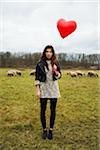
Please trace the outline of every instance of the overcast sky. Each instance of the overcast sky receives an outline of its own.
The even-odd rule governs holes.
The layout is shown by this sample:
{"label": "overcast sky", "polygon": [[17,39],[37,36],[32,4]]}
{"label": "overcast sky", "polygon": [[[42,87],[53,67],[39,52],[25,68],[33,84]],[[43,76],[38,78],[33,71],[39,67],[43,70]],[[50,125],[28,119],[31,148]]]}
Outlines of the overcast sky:
{"label": "overcast sky", "polygon": [[[47,0],[43,2],[38,0],[36,2],[31,0],[31,1],[26,0],[28,1],[22,0],[23,1],[19,2],[16,0],[12,2],[12,0],[8,2],[7,0],[3,0],[0,4],[0,51],[8,51],[17,52],[21,51],[28,52],[42,52],[45,46],[49,44],[53,45],[57,53],[61,52],[74,53],[87,53],[85,54],[94,53],[100,53],[99,40],[99,17],[98,0],[94,0],[93,3],[91,0],[77,1],[71,0],[68,2],[67,0],[65,1],[62,0],[60,1],[55,0],[50,2]],[[67,21],[73,20],[77,22],[77,28],[72,34],[67,37],[63,39],[61,37],[58,31],[56,26],[57,22],[60,18],[64,18]]]}

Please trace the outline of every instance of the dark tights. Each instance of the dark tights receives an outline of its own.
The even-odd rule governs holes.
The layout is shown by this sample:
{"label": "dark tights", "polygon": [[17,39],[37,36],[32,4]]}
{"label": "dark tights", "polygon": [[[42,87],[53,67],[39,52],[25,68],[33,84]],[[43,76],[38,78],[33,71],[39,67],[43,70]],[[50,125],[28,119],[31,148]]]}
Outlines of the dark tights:
{"label": "dark tights", "polygon": [[[45,114],[47,105],[47,102],[48,98],[40,98],[40,109],[41,107],[40,113],[40,117],[43,129],[47,128],[46,127],[46,118]],[[50,102],[50,109],[51,113],[50,118],[50,128],[53,128],[56,114],[56,110],[57,98],[49,98]]]}

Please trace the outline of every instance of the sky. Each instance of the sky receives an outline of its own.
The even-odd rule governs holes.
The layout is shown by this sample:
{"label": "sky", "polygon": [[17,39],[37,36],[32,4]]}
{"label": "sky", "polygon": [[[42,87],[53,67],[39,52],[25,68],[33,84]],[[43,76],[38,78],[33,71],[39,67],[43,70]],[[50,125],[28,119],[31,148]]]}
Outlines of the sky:
{"label": "sky", "polygon": [[[50,0],[52,1],[47,0],[43,1],[37,0],[38,1],[26,0],[9,0],[11,1],[5,0],[0,0],[0,51],[23,52],[42,52],[45,46],[49,44],[50,45],[52,45],[55,49],[56,53],[64,52],[69,53],[85,53],[87,54],[100,53],[99,36],[100,29],[99,28],[99,20],[100,14],[99,8],[100,10],[100,4],[98,0],[76,0],[78,1],[72,0],[68,1],[60,0],[59,1],[55,0]],[[77,27],[75,31],[71,34],[65,38],[63,39],[60,35],[57,28],[57,22],[61,17],[67,21],[73,20],[77,22]]]}

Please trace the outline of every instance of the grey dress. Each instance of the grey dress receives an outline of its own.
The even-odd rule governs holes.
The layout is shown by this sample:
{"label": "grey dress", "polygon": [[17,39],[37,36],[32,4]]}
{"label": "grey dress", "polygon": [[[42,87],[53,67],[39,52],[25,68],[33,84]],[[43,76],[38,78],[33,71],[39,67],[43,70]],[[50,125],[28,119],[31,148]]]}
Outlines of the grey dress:
{"label": "grey dress", "polygon": [[48,65],[49,69],[49,72],[45,66],[46,76],[47,77],[46,82],[40,82],[40,91],[41,95],[40,93],[40,98],[60,98],[61,96],[58,84],[58,81],[57,80],[53,81],[52,72],[51,60],[47,60]]}

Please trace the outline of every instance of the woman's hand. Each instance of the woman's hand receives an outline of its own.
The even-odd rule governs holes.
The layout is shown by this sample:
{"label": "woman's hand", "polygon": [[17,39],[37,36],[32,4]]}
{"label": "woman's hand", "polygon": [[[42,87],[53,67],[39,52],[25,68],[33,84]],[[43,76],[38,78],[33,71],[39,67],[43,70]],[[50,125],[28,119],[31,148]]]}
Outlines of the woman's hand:
{"label": "woman's hand", "polygon": [[57,67],[54,63],[53,68],[53,73],[54,71],[57,76],[60,74],[57,70]]}

